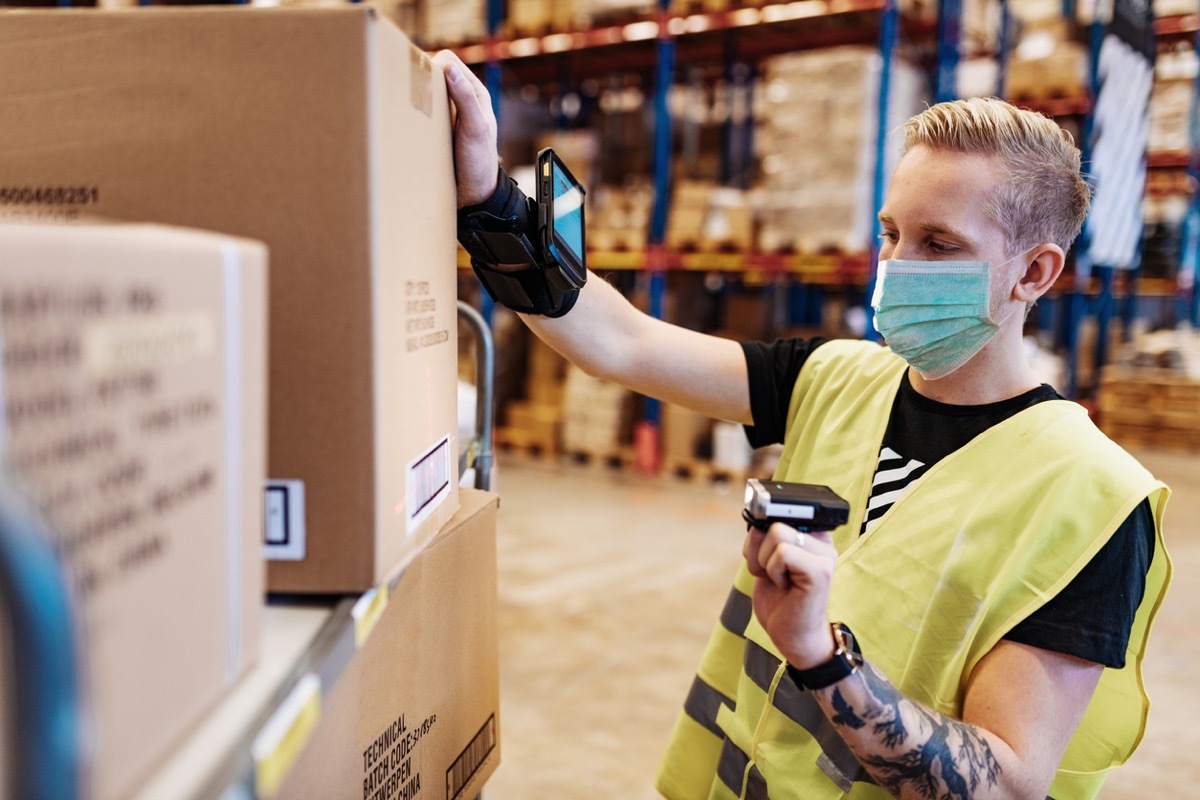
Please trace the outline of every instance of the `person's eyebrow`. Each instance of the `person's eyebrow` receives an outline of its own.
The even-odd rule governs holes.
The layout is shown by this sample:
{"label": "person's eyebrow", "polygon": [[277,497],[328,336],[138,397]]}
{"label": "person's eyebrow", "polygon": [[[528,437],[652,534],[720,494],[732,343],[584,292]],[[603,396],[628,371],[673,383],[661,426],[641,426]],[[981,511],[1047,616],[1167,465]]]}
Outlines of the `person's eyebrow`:
{"label": "person's eyebrow", "polygon": [[[918,224],[922,231],[928,234],[936,234],[954,237],[971,246],[975,244],[973,239],[961,231],[949,226],[933,222]],[[889,225],[895,228],[895,221],[893,217],[882,212],[878,214],[878,221],[885,226]]]}

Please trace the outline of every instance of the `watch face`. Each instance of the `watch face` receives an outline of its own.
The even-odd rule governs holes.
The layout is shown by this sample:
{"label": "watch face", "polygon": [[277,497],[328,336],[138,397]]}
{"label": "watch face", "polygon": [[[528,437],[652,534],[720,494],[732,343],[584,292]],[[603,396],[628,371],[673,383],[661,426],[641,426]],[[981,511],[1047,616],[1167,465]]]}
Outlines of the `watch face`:
{"label": "watch face", "polygon": [[842,623],[838,623],[833,626],[833,633],[837,647],[846,656],[848,661],[856,668],[861,667],[864,661],[860,647],[855,636],[848,626]]}

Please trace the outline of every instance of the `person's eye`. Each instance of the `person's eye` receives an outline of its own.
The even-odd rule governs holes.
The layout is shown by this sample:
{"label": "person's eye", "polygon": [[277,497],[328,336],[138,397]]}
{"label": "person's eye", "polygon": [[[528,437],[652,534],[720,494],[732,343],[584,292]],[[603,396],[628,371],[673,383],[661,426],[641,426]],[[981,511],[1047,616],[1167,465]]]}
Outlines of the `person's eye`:
{"label": "person's eye", "polygon": [[935,252],[940,253],[949,253],[954,252],[958,249],[957,246],[932,240],[928,244],[929,248]]}
{"label": "person's eye", "polygon": [[889,231],[884,231],[877,236],[881,240],[885,240],[894,244],[898,240],[898,236],[895,232]]}

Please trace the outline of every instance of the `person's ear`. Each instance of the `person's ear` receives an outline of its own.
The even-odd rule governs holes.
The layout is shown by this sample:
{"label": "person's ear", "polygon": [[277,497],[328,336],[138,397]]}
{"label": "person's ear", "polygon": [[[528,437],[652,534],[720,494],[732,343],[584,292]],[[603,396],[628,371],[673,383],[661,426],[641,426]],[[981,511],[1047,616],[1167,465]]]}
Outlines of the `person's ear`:
{"label": "person's ear", "polygon": [[1022,258],[1027,267],[1013,289],[1013,299],[1026,303],[1034,302],[1046,293],[1053,285],[1063,270],[1065,263],[1065,255],[1062,249],[1054,244],[1046,243],[1031,249]]}

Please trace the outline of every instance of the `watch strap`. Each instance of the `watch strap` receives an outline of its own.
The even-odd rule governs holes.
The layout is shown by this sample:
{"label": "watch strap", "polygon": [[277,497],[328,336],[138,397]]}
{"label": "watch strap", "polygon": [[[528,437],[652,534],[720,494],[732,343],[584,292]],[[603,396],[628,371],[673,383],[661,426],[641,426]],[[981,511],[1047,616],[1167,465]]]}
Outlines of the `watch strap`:
{"label": "watch strap", "polygon": [[861,651],[853,634],[847,626],[841,623],[832,623],[831,627],[835,643],[835,652],[829,660],[817,666],[803,670],[798,669],[789,664],[786,669],[795,684],[803,690],[817,690],[826,688],[855,673],[863,663]]}

